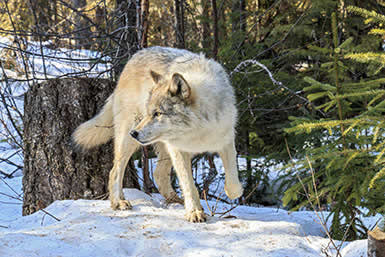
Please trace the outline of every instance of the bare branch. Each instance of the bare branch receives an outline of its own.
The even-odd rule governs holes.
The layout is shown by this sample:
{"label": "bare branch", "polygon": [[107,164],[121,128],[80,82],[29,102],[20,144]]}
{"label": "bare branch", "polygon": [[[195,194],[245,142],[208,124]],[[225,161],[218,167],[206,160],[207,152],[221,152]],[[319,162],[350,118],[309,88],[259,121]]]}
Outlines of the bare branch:
{"label": "bare branch", "polygon": [[230,77],[234,76],[232,75],[239,72],[250,65],[256,65],[266,71],[269,77],[273,84],[288,91],[290,94],[300,99],[307,104],[313,106],[313,108],[317,110],[323,117],[326,117],[326,114],[322,111],[316,108],[309,100],[299,94],[303,92],[302,91],[296,92],[292,90],[279,81],[274,78],[272,72],[263,64],[258,61],[253,59],[249,59],[249,60],[242,61],[242,62],[238,64],[230,74]]}

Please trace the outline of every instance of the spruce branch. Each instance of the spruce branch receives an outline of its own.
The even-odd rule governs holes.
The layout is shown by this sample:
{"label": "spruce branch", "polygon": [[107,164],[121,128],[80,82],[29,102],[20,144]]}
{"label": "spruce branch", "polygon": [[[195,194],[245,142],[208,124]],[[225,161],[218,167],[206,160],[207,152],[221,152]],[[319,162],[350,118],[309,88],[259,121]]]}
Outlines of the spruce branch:
{"label": "spruce branch", "polygon": [[384,23],[385,21],[385,15],[380,14],[374,11],[370,11],[359,7],[353,6],[348,6],[347,9],[347,11],[361,16],[367,19],[371,18],[370,19],[370,21],[377,23]]}

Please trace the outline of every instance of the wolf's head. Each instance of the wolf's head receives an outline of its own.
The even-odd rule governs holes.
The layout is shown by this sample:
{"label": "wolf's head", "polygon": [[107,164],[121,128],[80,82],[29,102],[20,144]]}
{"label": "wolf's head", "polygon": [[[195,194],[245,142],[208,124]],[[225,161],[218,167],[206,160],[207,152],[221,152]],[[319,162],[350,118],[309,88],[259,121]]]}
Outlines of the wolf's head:
{"label": "wolf's head", "polygon": [[151,92],[146,107],[146,115],[134,129],[130,133],[131,136],[140,143],[144,145],[153,143],[159,141],[167,141],[176,140],[182,137],[187,131],[192,129],[191,123],[195,114],[190,110],[194,100],[190,86],[181,74],[175,73],[171,76],[171,79],[167,79],[163,76],[151,70],[150,74],[155,84],[155,86]]}

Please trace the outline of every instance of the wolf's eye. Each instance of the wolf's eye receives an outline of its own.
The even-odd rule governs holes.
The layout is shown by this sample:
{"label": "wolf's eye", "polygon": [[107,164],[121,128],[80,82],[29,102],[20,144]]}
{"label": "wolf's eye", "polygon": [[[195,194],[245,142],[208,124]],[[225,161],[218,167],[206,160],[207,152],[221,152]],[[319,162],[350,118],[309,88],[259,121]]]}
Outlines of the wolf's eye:
{"label": "wolf's eye", "polygon": [[153,118],[159,117],[161,114],[160,112],[155,111],[153,114]]}

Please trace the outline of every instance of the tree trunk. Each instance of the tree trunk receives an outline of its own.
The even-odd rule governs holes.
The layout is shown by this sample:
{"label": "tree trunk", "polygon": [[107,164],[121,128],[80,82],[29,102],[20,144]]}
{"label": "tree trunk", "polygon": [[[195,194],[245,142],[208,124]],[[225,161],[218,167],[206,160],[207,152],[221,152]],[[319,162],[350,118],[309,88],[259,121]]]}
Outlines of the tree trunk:
{"label": "tree trunk", "polygon": [[[114,86],[110,81],[102,79],[76,78],[68,79],[53,79],[41,84],[34,85],[25,95],[24,120],[24,167],[23,188],[24,194],[23,215],[27,215],[45,207],[56,200],[85,198],[90,199],[107,197],[107,186],[108,174],[113,162],[113,150],[111,142],[100,147],[87,151],[75,148],[70,136],[77,126],[91,118],[100,110],[108,96],[112,93]],[[138,187],[137,175],[128,167],[125,178],[125,185]]]}
{"label": "tree trunk", "polygon": [[209,15],[209,2],[206,0],[201,0],[200,3],[200,4],[202,8],[202,12],[201,16],[202,16],[201,22],[202,34],[202,49],[203,47],[205,51],[208,51],[210,48],[211,35],[210,34],[210,24],[208,19]]}
{"label": "tree trunk", "polygon": [[117,22],[115,25],[115,30],[119,32],[114,33],[115,41],[114,50],[112,62],[114,67],[115,77],[118,77],[121,73],[127,61],[140,47],[140,42],[138,40],[137,26],[138,12],[137,8],[141,1],[139,0],[134,1],[120,0],[116,0],[116,9],[114,15],[115,17],[119,17]]}
{"label": "tree trunk", "polygon": [[368,231],[368,249],[367,253],[368,257],[385,257],[385,232],[381,231],[377,226],[374,230],[370,231]]}
{"label": "tree trunk", "polygon": [[[31,13],[34,20],[34,32],[33,39],[37,42],[49,29],[51,21],[50,12],[51,14],[51,6],[49,1],[43,0],[45,1],[39,0],[29,0],[28,2]],[[43,39],[46,40],[45,36]]]}
{"label": "tree trunk", "polygon": [[86,6],[86,0],[73,0],[73,7],[78,11],[74,12],[75,40],[76,48],[80,49],[83,48],[87,49],[90,47],[90,43],[92,34],[90,27],[90,23],[83,17],[87,14],[83,12]]}
{"label": "tree trunk", "polygon": [[246,5],[246,0],[233,0],[232,5],[232,10],[231,19],[232,25],[233,49],[237,51],[239,51],[241,47],[245,41],[246,31],[246,9],[245,11]]}
{"label": "tree trunk", "polygon": [[141,7],[141,26],[142,30],[141,33],[142,33],[140,45],[141,45],[141,48],[146,48],[148,45],[148,32],[149,24],[148,20],[149,12],[149,0],[142,0]]}
{"label": "tree trunk", "polygon": [[218,49],[219,40],[218,37],[218,18],[217,5],[216,0],[212,0],[212,7],[213,11],[212,13],[214,24],[213,23],[214,38],[213,51],[213,55],[214,59],[217,59]]}
{"label": "tree trunk", "polygon": [[175,0],[175,7],[174,5],[175,11],[175,30],[176,42],[175,46],[178,48],[185,48],[185,38],[184,19],[184,0]]}

